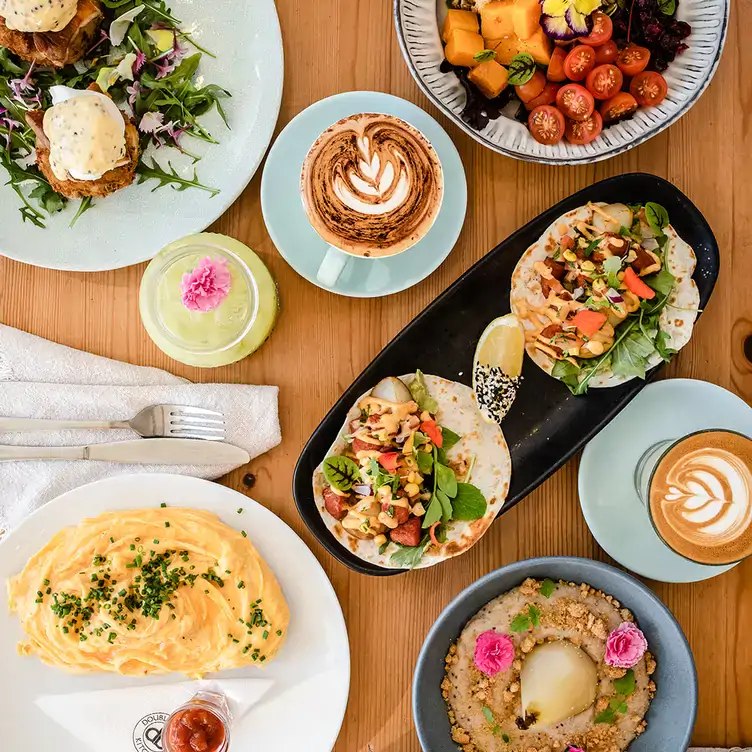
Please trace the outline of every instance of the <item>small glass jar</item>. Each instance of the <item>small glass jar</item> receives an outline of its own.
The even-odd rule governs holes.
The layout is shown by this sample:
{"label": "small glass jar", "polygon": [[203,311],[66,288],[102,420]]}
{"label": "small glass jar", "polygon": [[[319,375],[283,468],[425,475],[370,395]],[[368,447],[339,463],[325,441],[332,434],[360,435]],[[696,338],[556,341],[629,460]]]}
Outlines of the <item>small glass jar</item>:
{"label": "small glass jar", "polygon": [[[207,691],[199,691],[193,698],[176,709],[166,721],[162,735],[162,745],[164,752],[191,752],[202,747],[208,752],[227,752],[230,744],[230,730],[232,718],[226,697],[222,693]],[[197,746],[198,740],[199,736],[201,745]]]}
{"label": "small glass jar", "polygon": [[[182,363],[205,368],[224,366],[242,359],[257,350],[270,335],[276,322],[279,306],[276,283],[261,259],[248,247],[236,240],[219,234],[203,233],[173,242],[164,248],[149,264],[142,279],[140,293],[140,313],[147,332],[158,347],[169,356]],[[227,270],[230,276],[229,288],[216,306],[206,310],[198,310],[185,304],[182,285],[185,278],[195,272],[206,261]]]}

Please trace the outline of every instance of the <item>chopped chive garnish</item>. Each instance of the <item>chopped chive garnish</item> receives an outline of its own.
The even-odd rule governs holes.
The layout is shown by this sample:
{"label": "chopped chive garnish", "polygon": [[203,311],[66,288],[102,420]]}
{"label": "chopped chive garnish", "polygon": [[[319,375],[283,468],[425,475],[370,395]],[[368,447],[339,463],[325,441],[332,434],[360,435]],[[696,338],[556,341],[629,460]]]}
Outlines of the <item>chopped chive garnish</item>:
{"label": "chopped chive garnish", "polygon": [[161,508],[166,508],[167,506],[167,504],[163,502],[160,505]]}
{"label": "chopped chive garnish", "polygon": [[245,538],[247,538],[247,533],[243,530],[241,530],[241,535]]}

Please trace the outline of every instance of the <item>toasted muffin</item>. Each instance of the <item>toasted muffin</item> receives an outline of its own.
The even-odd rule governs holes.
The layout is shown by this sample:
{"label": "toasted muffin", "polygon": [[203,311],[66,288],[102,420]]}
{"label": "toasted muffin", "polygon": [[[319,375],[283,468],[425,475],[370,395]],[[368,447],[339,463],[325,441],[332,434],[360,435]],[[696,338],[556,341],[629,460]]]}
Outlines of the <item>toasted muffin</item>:
{"label": "toasted muffin", "polygon": [[57,32],[23,32],[7,28],[4,18],[0,17],[0,45],[24,60],[38,64],[59,67],[74,63],[82,59],[93,44],[103,17],[100,0],[78,0],[78,8],[75,17],[65,28]]}

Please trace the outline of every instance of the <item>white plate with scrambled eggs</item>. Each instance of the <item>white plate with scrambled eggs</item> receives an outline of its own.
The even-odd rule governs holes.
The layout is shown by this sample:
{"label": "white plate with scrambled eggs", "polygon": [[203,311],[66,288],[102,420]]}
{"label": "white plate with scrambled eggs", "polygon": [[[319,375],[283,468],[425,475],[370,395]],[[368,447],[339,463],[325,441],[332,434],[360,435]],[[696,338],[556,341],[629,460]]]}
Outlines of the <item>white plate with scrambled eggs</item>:
{"label": "white plate with scrambled eggs", "polygon": [[[271,689],[232,727],[232,747],[330,752],[336,740],[346,707],[349,685],[349,648],[345,624],[336,595],[316,559],[291,529],[267,509],[226,487],[193,478],[169,475],[135,475],[101,481],[69,492],[36,511],[0,544],[0,578],[8,584],[8,601],[0,610],[0,672],[7,690],[0,705],[0,726],[9,749],[55,749],[59,752],[81,752],[81,743],[40,709],[38,698],[185,682],[188,678],[271,680]],[[131,740],[118,738],[116,748]]]}

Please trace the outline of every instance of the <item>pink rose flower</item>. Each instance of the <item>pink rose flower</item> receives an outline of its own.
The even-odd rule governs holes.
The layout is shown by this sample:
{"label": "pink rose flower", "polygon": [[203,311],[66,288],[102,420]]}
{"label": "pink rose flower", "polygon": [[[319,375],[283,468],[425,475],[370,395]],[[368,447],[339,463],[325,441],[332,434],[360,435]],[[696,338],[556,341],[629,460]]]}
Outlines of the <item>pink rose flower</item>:
{"label": "pink rose flower", "polygon": [[642,658],[648,647],[647,641],[643,633],[634,623],[624,622],[608,636],[606,648],[605,662],[611,666],[628,669],[636,665]]}
{"label": "pink rose flower", "polygon": [[184,274],[181,284],[182,302],[187,309],[192,311],[207,312],[217,307],[229,294],[231,283],[231,276],[225,259],[205,257],[191,273]]}
{"label": "pink rose flower", "polygon": [[474,656],[474,664],[478,670],[490,677],[509,668],[513,664],[515,653],[514,645],[510,637],[504,634],[500,634],[492,629],[479,635],[476,641]]}

